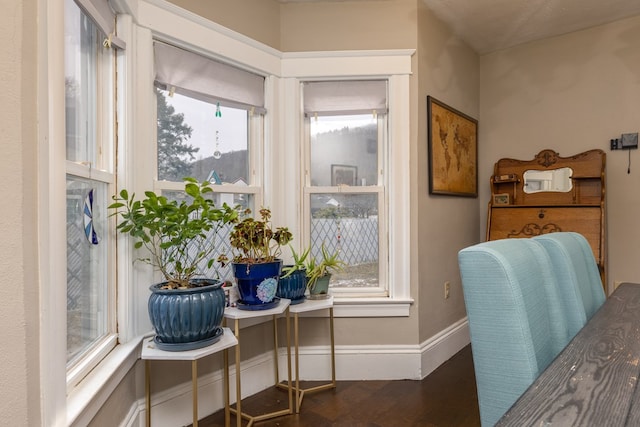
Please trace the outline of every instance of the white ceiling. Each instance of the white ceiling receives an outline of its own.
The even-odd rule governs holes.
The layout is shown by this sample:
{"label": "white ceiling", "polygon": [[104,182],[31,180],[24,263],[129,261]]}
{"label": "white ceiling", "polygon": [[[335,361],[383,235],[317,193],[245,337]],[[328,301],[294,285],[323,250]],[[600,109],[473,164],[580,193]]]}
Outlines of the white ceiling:
{"label": "white ceiling", "polygon": [[[484,54],[528,42],[575,31],[611,22],[640,14],[640,0],[422,0],[440,19],[448,24],[459,37],[465,41],[479,53]],[[324,2],[345,0],[278,0],[283,3],[292,2]]]}
{"label": "white ceiling", "polygon": [[423,0],[426,5],[442,20],[448,24],[456,34],[481,54],[487,53],[532,41],[547,38],[607,23],[631,16],[640,15],[640,0]]}

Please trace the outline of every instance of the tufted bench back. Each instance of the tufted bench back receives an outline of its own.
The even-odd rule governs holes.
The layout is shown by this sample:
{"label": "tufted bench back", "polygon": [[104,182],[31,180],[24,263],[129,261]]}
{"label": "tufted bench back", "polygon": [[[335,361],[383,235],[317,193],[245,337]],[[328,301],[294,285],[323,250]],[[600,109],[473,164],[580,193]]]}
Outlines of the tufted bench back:
{"label": "tufted bench back", "polygon": [[481,243],[461,250],[458,257],[469,324],[482,426],[493,426],[498,420],[566,345],[571,337],[549,255],[540,242],[530,239],[505,239]]}

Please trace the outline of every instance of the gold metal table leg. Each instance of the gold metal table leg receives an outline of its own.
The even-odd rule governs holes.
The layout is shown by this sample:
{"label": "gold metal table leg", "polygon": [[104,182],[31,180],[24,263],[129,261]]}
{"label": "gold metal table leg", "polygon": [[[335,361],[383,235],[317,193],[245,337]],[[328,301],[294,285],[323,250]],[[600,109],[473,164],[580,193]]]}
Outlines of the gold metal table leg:
{"label": "gold metal table leg", "polygon": [[239,319],[235,319],[234,326],[234,332],[237,339],[238,343],[235,348],[235,359],[236,381],[236,417],[237,427],[241,427],[242,426],[241,393],[240,352],[240,332]]}
{"label": "gold metal table leg", "polygon": [[332,380],[332,385],[334,389],[336,386],[336,381],[335,358],[335,350],[334,327],[334,312],[333,306],[329,308],[330,317],[329,322],[330,320],[330,332],[331,358]]}
{"label": "gold metal table leg", "polygon": [[[286,312],[286,322],[287,326],[286,330],[287,338],[287,358],[288,376],[287,380],[288,396],[288,407],[285,409],[259,415],[253,416],[242,412],[241,403],[240,352],[239,320],[235,318],[235,335],[238,341],[236,348],[236,385],[237,401],[234,409],[229,404],[229,413],[236,415],[237,427],[242,427],[242,419],[248,420],[248,424],[244,427],[250,427],[256,422],[281,416],[292,414],[294,410],[293,403],[291,355],[290,324],[289,310],[287,307]],[[273,315],[275,368],[276,380],[276,386],[279,386],[278,381],[279,370],[278,367],[278,336],[277,316]]]}
{"label": "gold metal table leg", "polygon": [[[286,312],[286,327],[287,349],[287,356],[288,376],[287,378],[288,382],[288,386],[289,414],[291,414],[295,411],[292,405],[292,382],[291,359],[291,342],[290,319],[290,311],[288,306]],[[297,397],[297,391],[296,394]]]}
{"label": "gold metal table leg", "polygon": [[197,360],[192,360],[192,378],[193,400],[193,427],[198,427],[198,400],[197,377]]}
{"label": "gold metal table leg", "polygon": [[224,403],[225,407],[224,411],[225,421],[225,427],[230,427],[230,389],[229,366],[229,358],[228,349],[223,350],[224,377]]}
{"label": "gold metal table leg", "polygon": [[278,359],[278,335],[277,316],[273,314],[272,318],[274,333],[274,357],[275,361],[274,365],[275,375],[275,384],[277,388],[279,381],[279,366]]}
{"label": "gold metal table leg", "polygon": [[[288,406],[289,414],[294,413],[294,408],[293,403],[291,362],[290,321],[290,312],[288,307],[285,313],[286,329],[287,351],[287,370],[288,368],[287,378]],[[276,387],[280,387],[278,355],[278,335],[277,316],[273,315],[274,329],[274,350]]]}
{"label": "gold metal table leg", "polygon": [[331,381],[332,382],[305,389],[301,389],[299,383],[299,343],[298,339],[299,333],[299,324],[298,313],[294,313],[294,344],[295,352],[296,376],[295,387],[293,387],[296,397],[296,413],[299,413],[305,393],[311,393],[336,387],[335,354],[334,318],[333,313],[333,307],[329,307],[329,314],[330,338],[331,360]]}
{"label": "gold metal table leg", "polygon": [[299,380],[299,316],[297,312],[294,315],[294,338],[295,360],[295,401],[296,413],[300,413],[301,400]]}

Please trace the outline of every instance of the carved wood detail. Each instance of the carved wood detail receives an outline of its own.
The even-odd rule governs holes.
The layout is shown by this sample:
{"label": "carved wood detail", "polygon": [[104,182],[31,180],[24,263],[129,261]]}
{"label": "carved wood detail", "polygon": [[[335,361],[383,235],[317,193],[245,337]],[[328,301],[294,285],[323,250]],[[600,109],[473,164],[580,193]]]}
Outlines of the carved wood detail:
{"label": "carved wood detail", "polygon": [[524,237],[529,237],[555,232],[559,232],[563,230],[556,224],[550,223],[543,226],[533,223],[529,223],[524,225],[520,231],[513,230],[509,233],[507,235],[508,238]]}

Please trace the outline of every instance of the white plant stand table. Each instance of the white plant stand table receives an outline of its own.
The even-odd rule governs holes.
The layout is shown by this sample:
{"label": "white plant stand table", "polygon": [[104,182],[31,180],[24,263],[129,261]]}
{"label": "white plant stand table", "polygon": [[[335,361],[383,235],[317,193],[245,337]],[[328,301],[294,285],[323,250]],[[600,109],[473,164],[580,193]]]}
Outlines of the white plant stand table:
{"label": "white plant stand table", "polygon": [[[224,350],[226,355],[229,348],[237,345],[238,342],[236,337],[229,328],[223,328],[223,333],[219,341],[206,347],[198,349],[183,351],[165,351],[157,348],[152,337],[145,339],[142,346],[141,359],[145,361],[145,382],[146,404],[146,423],[147,427],[151,427],[150,374],[150,360],[183,360],[192,362],[193,415],[193,426],[198,427],[198,411],[197,364],[198,360],[204,357]],[[229,377],[228,364],[225,364],[224,383],[225,409],[229,408]],[[229,417],[228,410],[225,410],[225,425],[229,426]]]}
{"label": "white plant stand table", "polygon": [[[294,338],[295,360],[295,385],[293,388],[295,392],[295,403],[296,413],[299,413],[300,409],[305,393],[310,393],[337,387],[336,386],[335,361],[334,321],[333,312],[333,296],[329,296],[328,298],[315,300],[307,299],[302,303],[290,306],[290,311],[293,315],[294,321]],[[303,313],[321,310],[328,309],[329,313],[330,346],[331,354],[331,382],[306,389],[301,389],[299,383],[300,379],[299,372],[299,315]]]}
{"label": "white plant stand table", "polygon": [[[235,307],[228,307],[225,311],[224,317],[225,327],[228,320],[234,320],[234,332],[239,344],[235,348],[236,397],[236,403],[235,408],[229,408],[230,412],[236,415],[237,426],[241,427],[243,418],[249,421],[246,427],[250,427],[254,422],[291,414],[293,413],[293,393],[291,381],[291,354],[290,331],[290,317],[289,313],[290,303],[289,299],[282,298],[276,307],[264,310],[242,310]],[[242,412],[241,377],[241,362],[240,351],[242,342],[240,336],[240,320],[247,319],[254,319],[264,317],[271,317],[273,322],[274,340],[274,355],[275,365],[276,387],[279,378],[278,369],[278,333],[277,320],[284,312],[286,319],[287,356],[288,376],[288,408],[267,413],[255,416]],[[228,358],[226,361],[228,369]]]}

